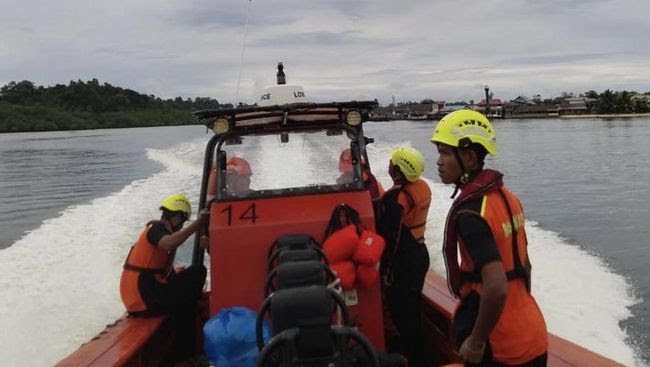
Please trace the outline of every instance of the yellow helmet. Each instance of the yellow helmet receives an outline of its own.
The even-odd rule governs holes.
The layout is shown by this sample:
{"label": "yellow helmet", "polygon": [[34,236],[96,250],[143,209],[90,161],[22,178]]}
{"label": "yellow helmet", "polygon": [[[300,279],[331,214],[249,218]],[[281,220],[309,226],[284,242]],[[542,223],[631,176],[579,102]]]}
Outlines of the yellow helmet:
{"label": "yellow helmet", "polygon": [[409,147],[402,147],[393,151],[390,160],[391,164],[398,166],[405,177],[410,182],[414,182],[419,179],[424,170],[424,159],[420,152],[413,148]]}
{"label": "yellow helmet", "polygon": [[185,195],[178,193],[169,196],[164,199],[163,200],[160,206],[160,210],[165,209],[172,212],[182,212],[189,218],[191,215],[191,205],[189,201]]}
{"label": "yellow helmet", "polygon": [[496,140],[495,131],[490,121],[482,113],[467,109],[461,109],[453,112],[445,116],[438,122],[431,140],[434,143],[441,143],[456,147],[462,148],[467,146],[471,143],[477,143],[484,147],[489,154],[494,156],[498,154],[498,148],[496,144]]}

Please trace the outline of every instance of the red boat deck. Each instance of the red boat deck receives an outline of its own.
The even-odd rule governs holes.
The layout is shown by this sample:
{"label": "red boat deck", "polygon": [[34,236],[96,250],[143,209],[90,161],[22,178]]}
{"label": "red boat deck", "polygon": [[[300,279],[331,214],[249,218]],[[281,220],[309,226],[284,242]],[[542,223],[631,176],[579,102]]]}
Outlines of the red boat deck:
{"label": "red boat deck", "polygon": [[[171,348],[164,348],[167,342],[166,338],[161,338],[164,333],[160,332],[167,327],[167,317],[136,318],[130,318],[125,315],[112,324],[108,325],[103,331],[66,358],[58,363],[55,367],[82,367],[91,366],[95,367],[122,366],[157,366],[166,358],[166,352]],[[158,352],[151,352],[154,348]]]}

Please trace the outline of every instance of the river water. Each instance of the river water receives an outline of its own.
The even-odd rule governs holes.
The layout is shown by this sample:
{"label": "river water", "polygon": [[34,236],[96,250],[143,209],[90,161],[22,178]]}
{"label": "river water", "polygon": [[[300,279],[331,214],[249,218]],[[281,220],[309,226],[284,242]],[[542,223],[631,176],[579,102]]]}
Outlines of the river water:
{"label": "river water", "polygon": [[[0,134],[0,265],[2,269],[0,313],[0,358],[6,366],[51,366],[124,312],[117,289],[123,258],[147,220],[158,217],[157,205],[162,197],[181,190],[190,196],[196,209],[204,148],[209,136],[201,126],[188,126],[88,131]],[[521,197],[526,213],[533,270],[533,289],[552,332],[629,366],[647,366],[650,355],[650,283],[644,269],[650,262],[648,223],[650,218],[650,118],[625,119],[533,120],[504,120],[495,122],[501,154],[488,160],[487,166],[503,171],[506,184]],[[453,188],[440,184],[435,168],[436,150],[429,142],[434,122],[395,122],[368,123],[366,133],[377,141],[369,147],[370,162],[379,179],[388,187],[387,161],[393,147],[409,143],[424,153],[428,164],[425,173],[435,197],[429,214],[427,239],[435,271],[444,271],[440,250],[445,216]],[[184,246],[178,261],[189,263],[189,246]]]}

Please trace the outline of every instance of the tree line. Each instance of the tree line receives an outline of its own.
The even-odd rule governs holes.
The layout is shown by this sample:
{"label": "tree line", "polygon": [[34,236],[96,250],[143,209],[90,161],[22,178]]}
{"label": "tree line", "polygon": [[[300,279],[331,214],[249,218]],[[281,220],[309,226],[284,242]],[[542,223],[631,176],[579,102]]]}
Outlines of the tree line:
{"label": "tree line", "polygon": [[164,100],[153,95],[145,95],[132,90],[114,86],[108,83],[100,83],[96,78],[89,81],[72,81],[67,85],[59,84],[48,87],[34,85],[31,81],[10,82],[0,88],[0,132],[15,132],[92,129],[194,124],[199,123],[190,113],[195,110],[219,108],[232,108],[231,104],[221,104],[215,99],[207,97],[198,97],[194,99],[178,97]]}
{"label": "tree line", "polygon": [[[70,81],[68,85],[59,84],[48,87],[34,85],[31,81],[10,82],[0,88],[0,132],[17,132],[137,127],[194,124],[199,123],[190,113],[195,110],[219,108],[233,108],[232,104],[221,104],[215,99],[209,97],[162,99],[153,95],[145,95],[132,90],[114,86],[108,83],[100,83],[96,78],[89,81]],[[613,91],[608,89],[601,93],[591,90],[579,95],[586,99],[589,112],[596,114],[641,113],[650,112],[650,108],[646,99],[632,97],[639,93],[626,91]],[[533,101],[542,104],[560,104],[565,98],[574,97],[572,93],[563,92],[561,96],[542,100],[539,96],[533,97]],[[377,114],[391,107],[378,107]],[[426,99],[419,103],[435,103],[430,99]],[[455,102],[448,105],[469,103]],[[413,104],[418,102],[408,102],[400,104]]]}
{"label": "tree line", "polygon": [[[639,94],[635,92],[623,91],[613,91],[608,89],[599,94],[594,91],[588,91],[583,96],[589,98],[593,101],[590,105],[592,113],[605,114],[634,113],[645,113],[650,112],[650,106],[646,99],[633,99],[632,97]],[[648,95],[650,93],[646,93],[643,95]]]}
{"label": "tree line", "polygon": [[[642,94],[634,91],[615,91],[608,89],[601,93],[591,90],[576,96],[575,94],[563,91],[559,97],[541,100],[540,96],[533,97],[533,101],[537,103],[541,103],[559,105],[568,98],[584,98],[589,113],[596,114],[616,114],[645,113],[650,112],[650,105],[648,101],[650,97],[650,91]],[[646,96],[646,99],[642,98],[632,98],[637,95]]]}

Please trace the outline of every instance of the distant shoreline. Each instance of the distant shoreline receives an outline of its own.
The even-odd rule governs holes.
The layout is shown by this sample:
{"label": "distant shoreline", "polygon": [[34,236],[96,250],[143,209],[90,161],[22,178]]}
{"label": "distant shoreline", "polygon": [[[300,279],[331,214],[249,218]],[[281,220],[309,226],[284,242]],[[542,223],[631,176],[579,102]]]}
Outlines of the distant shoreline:
{"label": "distant shoreline", "polygon": [[650,117],[650,113],[646,112],[647,113],[636,113],[614,114],[597,114],[575,115],[561,115],[557,117],[564,119],[570,119],[593,118],[622,118],[645,117]]}
{"label": "distant shoreline", "polygon": [[[498,121],[501,120],[512,120],[533,119],[537,119],[541,120],[546,119],[587,119],[591,118],[608,119],[616,119],[620,118],[622,119],[642,117],[650,117],[650,112],[646,112],[644,113],[635,113],[613,114],[593,114],[571,115],[561,115],[557,114],[547,115],[541,115],[537,114],[528,116],[524,115],[509,116],[505,118],[495,117],[490,118],[490,120]],[[437,118],[393,118],[385,116],[373,116],[369,119],[372,121],[411,121],[415,122],[432,121],[437,121],[444,116]]]}

